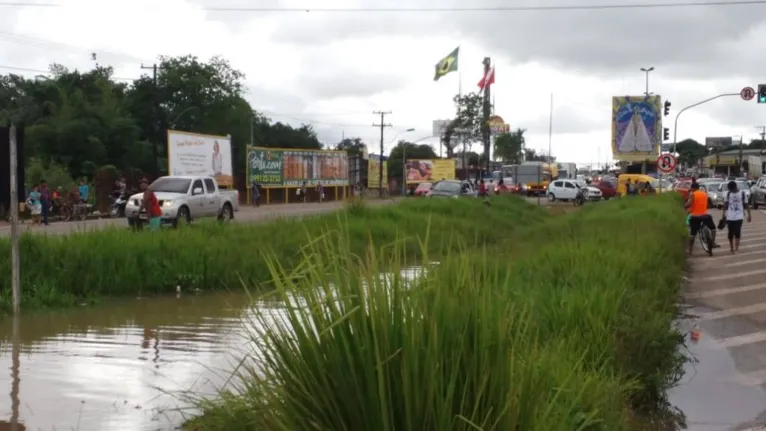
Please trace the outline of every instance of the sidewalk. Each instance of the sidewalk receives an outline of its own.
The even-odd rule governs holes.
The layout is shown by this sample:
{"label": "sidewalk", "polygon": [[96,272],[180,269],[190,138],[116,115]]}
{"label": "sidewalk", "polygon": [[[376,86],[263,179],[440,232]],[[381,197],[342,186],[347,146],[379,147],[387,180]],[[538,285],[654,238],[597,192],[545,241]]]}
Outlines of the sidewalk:
{"label": "sidewalk", "polygon": [[[699,329],[701,337],[698,343],[690,343],[690,352],[699,362],[689,365],[682,386],[673,391],[673,402],[686,413],[690,430],[756,430],[766,426],[766,212],[754,211],[752,223],[745,225],[739,255],[730,255],[726,231],[718,231],[717,241],[721,244],[712,257],[706,256],[697,243],[694,256],[691,260],[691,277],[684,293],[684,302],[693,307],[688,312],[696,316],[683,324]],[[720,212],[716,210],[714,218],[718,219]]]}

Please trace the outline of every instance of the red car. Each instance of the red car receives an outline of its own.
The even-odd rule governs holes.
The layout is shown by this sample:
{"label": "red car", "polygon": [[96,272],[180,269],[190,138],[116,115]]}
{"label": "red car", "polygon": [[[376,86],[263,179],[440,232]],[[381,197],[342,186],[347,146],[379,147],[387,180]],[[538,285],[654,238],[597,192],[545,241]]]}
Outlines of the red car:
{"label": "red car", "polygon": [[595,187],[601,191],[602,197],[606,200],[613,198],[618,196],[617,191],[617,183],[609,180],[601,180],[603,181],[593,182],[590,186]]}
{"label": "red car", "polygon": [[418,185],[413,192],[413,195],[417,197],[425,197],[432,187],[432,183],[426,182],[418,184]]}

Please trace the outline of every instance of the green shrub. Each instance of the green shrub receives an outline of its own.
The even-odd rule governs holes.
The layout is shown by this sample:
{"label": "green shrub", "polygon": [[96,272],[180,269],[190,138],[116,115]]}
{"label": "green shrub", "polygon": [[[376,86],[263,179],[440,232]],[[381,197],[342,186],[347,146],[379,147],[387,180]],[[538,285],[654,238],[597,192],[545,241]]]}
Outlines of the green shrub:
{"label": "green shrub", "polygon": [[[401,237],[404,249],[410,252],[419,248],[420,241],[430,234],[429,245],[434,252],[447,251],[445,244],[460,243],[478,245],[491,244],[512,236],[525,226],[536,224],[548,218],[545,212],[518,199],[503,199],[489,209],[476,200],[419,199],[374,208],[354,203],[342,212],[298,219],[294,218],[261,224],[203,224],[154,234],[150,232],[134,233],[122,228],[64,236],[23,235],[21,239],[21,256],[22,307],[26,309],[44,306],[71,305],[101,297],[148,295],[175,292],[177,285],[186,290],[241,289],[242,282],[257,289],[269,289],[270,272],[262,259],[267,252],[287,268],[299,261],[302,247],[326,231],[343,231],[352,251],[360,253],[369,239],[386,244]],[[0,243],[0,271],[10,274],[10,246],[4,238]],[[8,310],[10,303],[10,280],[7,276],[0,283],[0,307]]]}
{"label": "green shrub", "polygon": [[[363,253],[351,247],[345,232],[328,232],[303,250],[302,264],[284,269],[276,256],[266,261],[277,290],[268,298],[281,304],[285,313],[276,315],[273,308],[255,309],[251,336],[252,356],[235,373],[236,390],[223,392],[219,400],[197,400],[203,415],[188,424],[189,429],[220,430],[451,430],[580,430],[605,431],[657,429],[646,425],[669,410],[664,393],[679,377],[684,358],[677,352],[682,339],[673,326],[679,282],[685,260],[683,212],[675,199],[663,198],[607,203],[580,213],[550,219],[511,239],[507,237],[484,248],[460,247],[461,238],[434,248],[423,242],[417,260],[427,262],[437,253],[441,263],[425,267],[424,274],[410,282],[402,278],[400,270],[414,251],[400,242],[367,248]],[[394,275],[381,277],[388,270]]]}

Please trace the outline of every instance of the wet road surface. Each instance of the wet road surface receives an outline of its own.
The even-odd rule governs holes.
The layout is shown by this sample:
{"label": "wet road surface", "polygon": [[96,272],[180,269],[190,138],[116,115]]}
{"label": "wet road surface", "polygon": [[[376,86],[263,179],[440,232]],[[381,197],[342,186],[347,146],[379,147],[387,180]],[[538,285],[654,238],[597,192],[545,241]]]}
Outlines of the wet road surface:
{"label": "wet road surface", "polygon": [[[290,204],[263,206],[256,208],[249,206],[241,206],[239,211],[235,213],[235,222],[248,223],[255,223],[287,217],[300,217],[320,214],[341,209],[344,204],[341,200],[332,202],[300,204]],[[32,226],[29,221],[21,225],[21,232],[28,232],[50,234],[64,234],[97,230],[109,227],[127,227],[127,221],[123,218],[92,219],[80,222],[58,222],[52,223],[48,226]],[[369,205],[376,206],[390,204],[396,201],[389,199],[371,199],[364,201]],[[10,223],[0,223],[0,236],[10,236]]]}
{"label": "wet road surface", "polygon": [[[683,323],[688,329],[697,328],[701,336],[698,343],[690,343],[689,351],[698,361],[687,366],[687,374],[681,386],[672,392],[672,401],[687,414],[689,429],[703,431],[737,431],[766,429],[766,212],[754,210],[752,223],[744,225],[739,255],[730,254],[725,230],[719,231],[717,240],[722,246],[709,258],[696,243],[695,256],[691,260],[690,281],[685,289],[685,302],[693,307],[688,312],[696,316]],[[720,215],[718,211],[713,214],[716,221]]]}

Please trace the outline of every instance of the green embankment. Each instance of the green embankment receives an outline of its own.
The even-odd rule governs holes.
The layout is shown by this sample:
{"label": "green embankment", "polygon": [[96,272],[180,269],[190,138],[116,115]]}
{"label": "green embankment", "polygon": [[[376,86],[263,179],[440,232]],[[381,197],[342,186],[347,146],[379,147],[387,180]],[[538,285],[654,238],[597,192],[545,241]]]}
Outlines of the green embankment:
{"label": "green embankment", "polygon": [[[428,244],[434,253],[448,252],[451,244],[494,244],[514,234],[521,226],[508,221],[522,220],[531,225],[544,221],[549,216],[543,209],[523,204],[519,199],[498,199],[491,208],[472,200],[431,200],[419,199],[371,209],[358,202],[349,205],[344,211],[301,219],[287,219],[273,223],[220,225],[208,224],[154,234],[150,232],[135,233],[120,229],[62,236],[23,235],[21,241],[22,310],[64,307],[93,302],[100,298],[174,293],[179,285],[183,290],[198,289],[205,291],[227,289],[241,290],[243,283],[258,290],[269,289],[270,274],[262,256],[267,253],[288,268],[300,262],[302,248],[309,242],[307,238],[318,236],[328,230],[344,229],[351,252],[361,252],[369,240],[379,243],[390,243],[401,237],[406,251],[411,252],[419,249],[418,235],[424,235],[429,228],[434,234]],[[10,276],[0,280],[0,312],[9,312],[11,303]],[[0,241],[0,272],[10,274],[10,246],[6,238]]]}
{"label": "green embankment", "polygon": [[[557,217],[541,216],[534,211],[497,205],[490,207],[452,202],[445,208],[414,205],[422,218],[435,208],[430,228],[407,229],[411,221],[397,209],[385,209],[378,217],[405,235],[421,234],[421,241],[394,241],[395,235],[376,236],[377,224],[355,224],[349,214],[349,228],[324,234],[302,250],[300,265],[280,266],[285,255],[273,254],[257,275],[275,280],[273,296],[291,306],[279,325],[272,309],[255,313],[252,347],[260,362],[245,361],[236,373],[237,392],[222,392],[218,400],[198,402],[203,415],[187,424],[189,430],[362,430],[373,431],[430,430],[616,431],[621,430],[674,429],[672,422],[680,420],[667,403],[666,390],[680,378],[684,358],[679,349],[684,340],[672,324],[677,316],[678,285],[685,263],[683,209],[674,195],[643,199],[624,199],[585,207],[582,211]],[[400,276],[382,277],[381,272],[397,270],[412,260],[434,262],[417,281],[407,282]],[[443,222],[453,205],[457,205],[465,223]],[[524,212],[540,218],[540,222],[528,227],[518,216]],[[374,239],[375,247],[363,248],[364,231]],[[251,259],[263,262],[254,252]]]}

